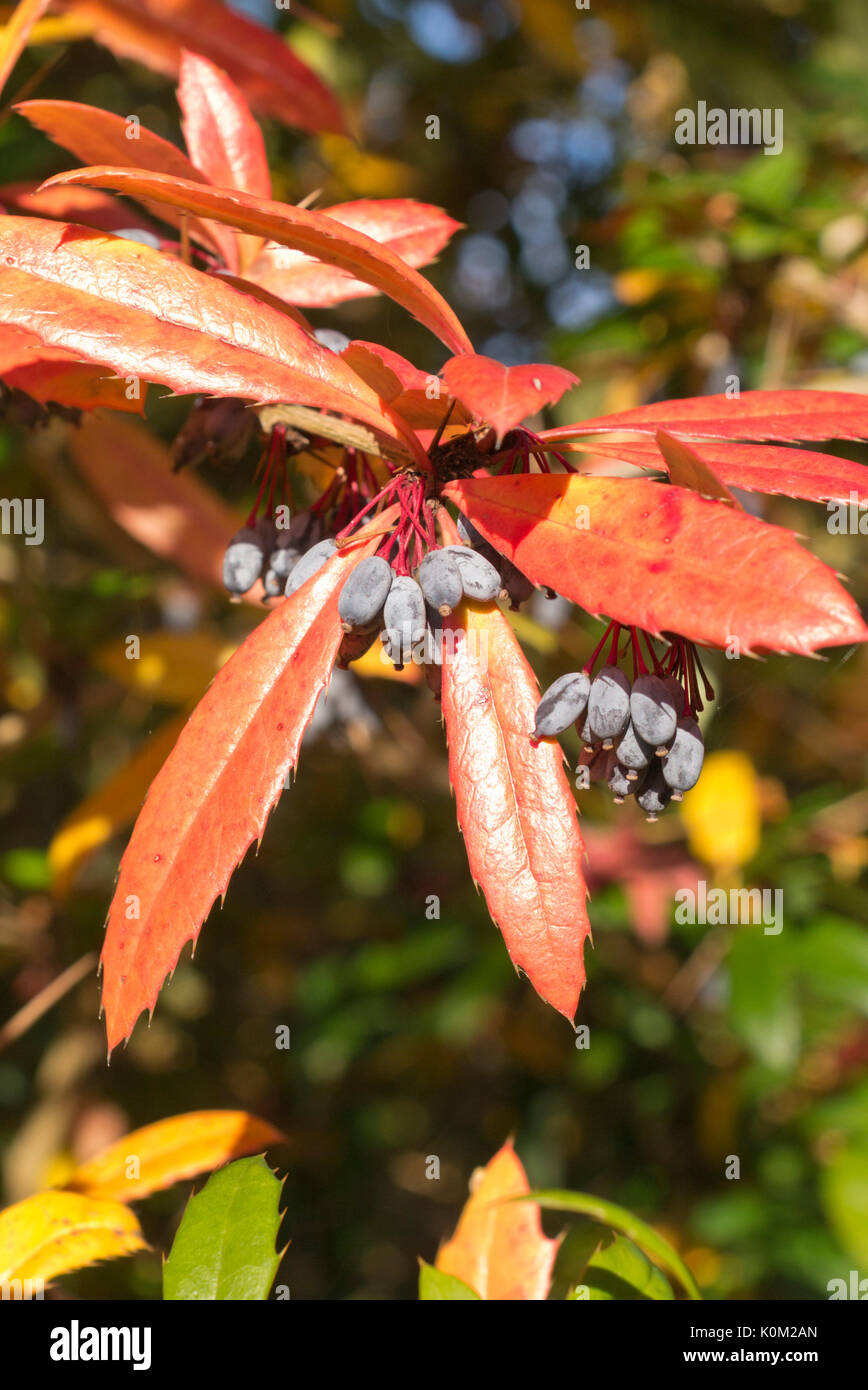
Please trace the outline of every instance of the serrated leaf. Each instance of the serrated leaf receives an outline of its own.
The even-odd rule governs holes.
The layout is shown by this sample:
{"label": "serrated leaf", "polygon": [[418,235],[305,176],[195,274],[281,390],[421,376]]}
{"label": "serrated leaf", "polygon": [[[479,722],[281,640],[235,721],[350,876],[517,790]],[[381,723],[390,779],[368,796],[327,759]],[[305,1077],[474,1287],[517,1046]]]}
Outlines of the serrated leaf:
{"label": "serrated leaf", "polygon": [[[701,440],[693,443],[692,452],[703,460],[724,484],[751,492],[786,495],[811,501],[850,500],[852,493],[859,504],[868,506],[868,467],[850,460],[811,451],[770,445]],[[640,467],[670,472],[669,465],[656,442],[634,439],[623,443],[587,441],[580,446],[592,454],[620,459]]]}
{"label": "serrated leaf", "polygon": [[588,611],[654,632],[673,631],[694,641],[723,648],[736,642],[742,655],[765,649],[807,654],[821,647],[865,641],[868,633],[857,608],[832,571],[802,547],[793,533],[686,490],[649,480],[553,475],[521,475],[499,478],[471,478],[449,482],[443,493],[467,514],[486,539],[518,566],[536,585],[548,585]]}
{"label": "serrated leaf", "polygon": [[[386,246],[408,266],[419,267],[432,262],[461,225],[440,208],[408,199],[362,199],[321,209],[322,214]],[[300,251],[270,243],[249,270],[249,276],[269,291],[292,304],[305,308],[328,307],[378,293],[372,285],[354,277],[349,270],[323,263]]]}
{"label": "serrated leaf", "polygon": [[[185,140],[192,162],[215,185],[245,191],[266,199],[271,197],[271,181],[262,134],[242,94],[222,70],[198,53],[185,52],[182,56],[178,97],[183,116],[182,126]],[[238,236],[239,260],[242,269],[255,259],[264,244],[261,237]],[[87,157],[86,162],[90,164],[111,162],[103,158],[95,159]]]}
{"label": "serrated leaf", "polygon": [[52,403],[87,411],[103,406],[130,413],[144,413],[144,397],[129,400],[124,380],[90,364],[79,361],[74,354],[60,348],[43,346],[35,335],[9,326],[1,326],[0,331],[0,378],[8,387],[21,390],[42,404]]}
{"label": "serrated leaf", "polygon": [[57,221],[82,223],[90,227],[113,233],[123,230],[136,229],[159,235],[157,226],[111,195],[99,190],[80,188],[52,189],[39,191],[39,182],[21,181],[0,186],[0,209],[8,213],[46,217]]}
{"label": "serrated leaf", "polygon": [[435,1264],[437,1270],[461,1280],[486,1301],[544,1300],[548,1293],[559,1240],[547,1238],[543,1233],[538,1209],[531,1203],[519,1204],[510,1199],[526,1195],[529,1189],[526,1174],[511,1141],[507,1141],[484,1168],[475,1173],[471,1183],[471,1193],[452,1238],[439,1249]]}
{"label": "serrated leaf", "polygon": [[461,1279],[437,1269],[420,1259],[419,1288],[418,1295],[420,1301],[480,1301],[480,1296]]}
{"label": "serrated leaf", "polygon": [[80,354],[83,359],[106,364],[120,374],[162,383],[181,393],[209,393],[262,401],[287,400],[348,414],[395,438],[403,435],[374,394],[339,358],[307,335],[291,318],[247,297],[225,283],[140,244],[70,225],[24,218],[0,217],[0,321],[36,334],[43,343]]}
{"label": "serrated leaf", "polygon": [[640,1299],[671,1301],[673,1297],[672,1289],[663,1275],[636,1245],[624,1237],[618,1236],[593,1255],[582,1280],[589,1290],[589,1301],[635,1300]]}
{"label": "serrated leaf", "polygon": [[196,942],[202,923],[251,844],[262,838],[269,813],[279,798],[289,772],[296,764],[301,741],[319,695],[326,688],[342,636],[336,610],[339,591],[353,566],[380,543],[378,535],[332,557],[296,594],[278,604],[221,670],[192,715],[172,753],[152,785],[121,863],[115,894],[109,912],[102,955],[104,1007],[109,1050],[129,1034],[143,1008],[152,1009],[163,982],[187,941]]}
{"label": "serrated leaf", "polygon": [[689,438],[721,438],[785,441],[868,438],[868,396],[856,393],[807,390],[784,390],[780,391],[748,391],[732,397],[722,394],[653,403],[546,431],[544,438],[554,444],[593,433],[623,431],[655,434],[659,428]]}
{"label": "serrated leaf", "polygon": [[217,0],[64,0],[67,9],[90,24],[95,38],[120,57],[133,59],[166,76],[177,77],[184,49],[200,53],[225,70],[255,108],[302,130],[342,132],[345,124],[335,97],[313,71],[292,50],[279,35]]}
{"label": "serrated leaf", "polygon": [[466,353],[448,360],[440,373],[452,394],[476,415],[494,428],[499,439],[515,425],[544,406],[560,399],[564,392],[579,384],[578,378],[566,369],[546,364],[529,364],[507,367],[494,359],[477,354]]}
{"label": "serrated leaf", "polygon": [[124,1256],[147,1248],[139,1223],[131,1211],[120,1202],[100,1200],[70,1192],[45,1192],[30,1197],[0,1212],[0,1286],[12,1279],[41,1279],[47,1282],[58,1276],[100,1261]]}
{"label": "serrated leaf", "polygon": [[260,198],[232,190],[219,189],[168,175],[141,173],[135,170],[99,166],[56,175],[42,186],[47,187],[83,184],[92,187],[111,188],[126,195],[193,213],[300,250],[373,286],[399,303],[456,353],[469,352],[472,346],[458,317],[436,289],[388,247],[322,213]]}
{"label": "serrated leaf", "polygon": [[235,1161],[212,1175],[200,1193],[190,1199],[163,1269],[163,1296],[166,1301],[258,1301],[267,1299],[282,1256],[275,1249],[281,1219],[279,1205],[281,1185],[261,1156]]}
{"label": "serrated leaf", "polygon": [[64,1189],[102,1200],[112,1199],[130,1203],[233,1160],[285,1142],[285,1136],[273,1126],[243,1111],[221,1110],[200,1110],[172,1117],[131,1132],[75,1170],[64,1184]]}
{"label": "serrated leaf", "polygon": [[455,651],[443,662],[442,703],[449,746],[449,769],[471,874],[484,893],[491,917],[499,928],[514,965],[525,972],[539,995],[572,1021],[585,979],[583,949],[589,930],[582,862],[584,851],[574,798],[565,773],[560,747],[552,741],[531,742],[535,709],[540,697],[536,679],[504,615],[494,606],[463,605],[444,624],[455,636]]}

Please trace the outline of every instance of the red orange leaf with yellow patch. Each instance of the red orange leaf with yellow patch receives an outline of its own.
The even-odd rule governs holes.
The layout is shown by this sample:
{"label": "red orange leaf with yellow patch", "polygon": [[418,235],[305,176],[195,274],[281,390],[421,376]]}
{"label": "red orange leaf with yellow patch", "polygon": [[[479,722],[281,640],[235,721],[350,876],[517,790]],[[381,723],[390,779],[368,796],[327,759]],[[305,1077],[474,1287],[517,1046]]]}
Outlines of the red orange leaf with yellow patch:
{"label": "red orange leaf with yellow patch", "polygon": [[[383,244],[408,265],[418,267],[431,263],[461,225],[438,207],[406,199],[363,199],[322,209],[322,214]],[[273,293],[300,307],[329,307],[353,299],[369,296],[378,292],[372,285],[354,277],[349,271],[317,261],[310,256],[283,246],[268,245],[250,270],[250,275]]]}
{"label": "red orange leaf with yellow patch", "polygon": [[282,37],[217,0],[61,0],[66,9],[91,24],[95,38],[120,57],[131,58],[166,76],[177,77],[184,50],[200,53],[225,70],[253,107],[302,130],[342,132],[345,126],[337,101],[326,86],[286,43]]}
{"label": "red orange leaf with yellow patch", "polygon": [[296,594],[280,603],[221,668],[151,787],[123,857],[107,923],[102,957],[104,1010],[110,1052],[130,1032],[143,1009],[152,1009],[163,983],[187,941],[196,942],[202,924],[217,897],[225,893],[232,874],[252,843],[261,839],[268,818],[297,759],[302,737],[332,670],[342,636],[337,610],[338,593],[354,565],[377,547],[378,535],[333,556]]}
{"label": "red orange leaf with yellow patch", "polygon": [[[183,115],[182,125],[186,144],[193,164],[215,185],[228,188],[237,188],[266,199],[271,197],[271,182],[262,133],[241,93],[224,72],[199,54],[183,53],[178,96]],[[262,237],[239,236],[241,268],[246,267],[255,259],[263,244]],[[87,163],[104,163],[108,161],[88,158]]]}
{"label": "red orange leaf with yellow patch", "polygon": [[197,216],[222,222],[241,231],[266,237],[304,252],[332,266],[344,269],[401,304],[454,352],[470,351],[470,341],[456,314],[434,287],[385,245],[324,213],[254,197],[239,191],[220,189],[167,175],[100,166],[57,175],[42,186],[74,185],[109,188],[128,196],[190,212]]}
{"label": "red orange leaf with yellow patch", "polygon": [[443,490],[472,520],[482,534],[538,585],[547,585],[593,614],[605,613],[620,622],[656,632],[673,631],[697,642],[724,648],[735,641],[743,654],[758,650],[779,650],[807,654],[821,647],[865,641],[868,633],[857,608],[832,571],[802,547],[792,532],[763,522],[725,504],[701,498],[694,492],[650,480],[551,475],[457,480]]}
{"label": "red orange leaf with yellow patch", "polygon": [[478,354],[466,353],[446,361],[441,373],[451,393],[475,414],[494,428],[500,438],[518,423],[544,406],[558,400],[568,389],[579,384],[578,378],[564,368],[543,364],[530,364],[508,367],[493,359]]}
{"label": "red orange leaf with yellow patch", "polygon": [[484,893],[491,916],[501,931],[512,962],[526,974],[539,995],[572,1021],[585,979],[582,948],[589,933],[582,859],[584,851],[574,797],[565,774],[561,749],[555,742],[531,743],[535,709],[540,698],[537,681],[505,617],[497,607],[463,604],[444,624],[454,635],[454,652],[443,662],[442,703],[449,745],[449,770],[471,873]]}
{"label": "red orange leaf with yellow patch", "polygon": [[44,344],[67,349],[90,361],[103,363],[121,375],[166,384],[178,393],[209,393],[263,401],[288,401],[349,414],[393,438],[404,439],[408,432],[393,421],[378,398],[339,357],[316,342],[289,317],[253,300],[221,281],[143,245],[74,226],[26,218],[0,217],[0,321],[36,334]]}
{"label": "red orange leaf with yellow patch", "polygon": [[475,1172],[471,1181],[471,1193],[452,1238],[441,1247],[435,1263],[437,1269],[463,1280],[483,1299],[492,1301],[545,1300],[550,1288],[554,1263],[560,1242],[546,1237],[542,1229],[539,1207],[535,1203],[515,1201],[530,1191],[526,1173],[511,1141],[507,1141],[486,1167]]}

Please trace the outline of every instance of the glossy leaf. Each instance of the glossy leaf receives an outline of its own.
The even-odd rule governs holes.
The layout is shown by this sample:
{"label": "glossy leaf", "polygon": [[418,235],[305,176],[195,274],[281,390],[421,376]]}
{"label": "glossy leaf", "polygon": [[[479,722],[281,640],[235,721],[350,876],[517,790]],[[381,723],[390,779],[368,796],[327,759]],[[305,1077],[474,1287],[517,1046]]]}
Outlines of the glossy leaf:
{"label": "glossy leaf", "polygon": [[451,307],[427,281],[386,246],[322,213],[160,174],[141,174],[131,169],[98,167],[63,173],[46,182],[45,187],[71,184],[105,188],[223,222],[241,231],[270,238],[347,271],[400,303],[454,352],[470,351],[469,338]]}
{"label": "glossy leaf", "polygon": [[236,1160],[211,1176],[200,1193],[190,1199],[163,1269],[163,1296],[166,1301],[243,1301],[266,1300],[281,1260],[276,1245],[281,1218],[279,1207],[281,1184],[261,1157]]}
{"label": "glossy leaf", "polygon": [[21,53],[26,46],[32,29],[48,7],[50,0],[19,0],[9,20],[0,30],[0,92],[2,92]]}
{"label": "glossy leaf", "polygon": [[477,1170],[471,1182],[471,1193],[452,1238],[440,1248],[435,1264],[437,1270],[461,1280],[486,1301],[544,1300],[548,1294],[559,1241],[543,1235],[539,1211],[532,1203],[519,1203],[511,1199],[526,1195],[529,1190],[526,1174],[510,1140],[506,1142],[484,1169]]}
{"label": "glossy leaf", "polygon": [[487,538],[537,584],[547,584],[594,615],[601,613],[652,632],[673,631],[695,641],[723,648],[737,640],[742,655],[762,649],[808,653],[821,647],[864,641],[868,633],[855,605],[832,572],[800,545],[794,534],[680,488],[648,480],[549,475],[457,480],[444,490]]}
{"label": "glossy leaf", "polygon": [[52,893],[60,899],[71,891],[82,868],[95,853],[135,820],[151,783],[170,754],[188,718],[186,713],[169,720],[152,733],[122,766],[66,816],[52,838],[47,851]]}
{"label": "glossy leaf", "polygon": [[196,942],[201,925],[251,844],[261,839],[269,815],[297,761],[300,744],[318,698],[328,682],[342,635],[337,615],[337,596],[349,571],[379,543],[376,537],[335,555],[297,593],[274,608],[221,670],[191,717],[166,764],[153,783],[122,859],[102,952],[104,1004],[109,1050],[129,1034],[143,1008],[152,1009],[166,975],[172,970],[186,941]]}
{"label": "glossy leaf", "polygon": [[567,1212],[588,1216],[623,1234],[647,1253],[661,1269],[675,1278],[692,1300],[701,1300],[702,1296],[690,1271],[673,1247],[650,1226],[628,1210],[602,1198],[589,1194],[564,1190],[529,1190],[526,1200],[544,1210]]}
{"label": "glossy leaf", "polygon": [[565,773],[561,748],[553,741],[531,743],[535,709],[540,697],[537,681],[504,615],[495,607],[464,604],[445,622],[455,638],[455,653],[443,662],[442,703],[449,745],[449,769],[471,874],[485,895],[490,914],[501,931],[512,962],[527,975],[539,995],[572,1021],[585,979],[583,949],[589,930],[582,862],[584,848],[578,824],[575,800]]}
{"label": "glossy leaf", "polygon": [[0,1285],[12,1280],[42,1279],[47,1283],[58,1276],[100,1261],[120,1257],[145,1249],[146,1245],[139,1223],[132,1212],[120,1202],[100,1200],[74,1193],[52,1191],[34,1195],[0,1212]]}
{"label": "glossy leaf", "polygon": [[218,280],[145,246],[66,224],[4,216],[0,220],[0,321],[33,332],[47,345],[61,347],[113,368],[118,374],[166,384],[178,393],[205,392],[265,401],[286,400],[347,413],[395,437],[400,433],[373,392],[336,356],[305,334],[290,318],[252,300]]}
{"label": "glossy leaf", "polygon": [[530,364],[508,367],[491,358],[475,354],[466,354],[448,360],[440,372],[451,393],[476,415],[495,429],[499,439],[514,426],[546,405],[555,402],[569,389],[579,384],[578,379],[566,369],[545,364]]}
{"label": "glossy leaf", "polygon": [[69,450],[76,466],[108,510],[113,520],[138,542],[197,581],[222,587],[222,561],[226,545],[240,524],[236,515],[191,472],[174,473],[171,453],[157,436],[145,429],[108,415],[89,418],[80,429],[69,434]]}
{"label": "glossy leaf", "polygon": [[480,1301],[479,1296],[470,1286],[460,1279],[436,1268],[424,1261],[420,1260],[419,1285],[419,1301]]}
{"label": "glossy leaf", "polygon": [[712,498],[729,503],[734,503],[733,495],[712,470],[697,451],[681,440],[660,429],[656,436],[656,442],[667,465],[670,481],[680,487],[695,490],[700,496]]}
{"label": "glossy leaf", "polygon": [[80,362],[74,354],[60,348],[44,347],[34,334],[5,326],[0,328],[0,378],[7,386],[24,392],[42,404],[53,403],[86,411],[102,406],[133,413],[144,413],[144,398],[129,398],[124,380],[88,363]]}
{"label": "glossy leaf", "polygon": [[285,1136],[273,1126],[243,1111],[221,1110],[202,1110],[171,1117],[134,1131],[77,1168],[64,1184],[64,1189],[96,1198],[130,1203],[228,1162],[285,1142]]}
{"label": "glossy leaf", "polygon": [[[202,181],[204,176],[177,147],[140,124],[135,127],[135,138],[131,138],[128,119],[94,106],[63,100],[37,99],[16,104],[15,110],[55,142],[87,164],[124,164],[193,181]],[[187,218],[192,236],[218,251],[232,269],[237,269],[236,243],[233,235],[217,223],[210,227],[199,219]],[[175,226],[180,226],[185,218],[173,208],[152,207],[159,217]],[[134,213],[126,225],[135,220]],[[44,190],[43,196],[55,190]]]}
{"label": "glossy leaf", "polygon": [[132,58],[169,77],[177,77],[184,50],[202,54],[223,69],[243,92],[253,107],[302,130],[342,132],[344,125],[340,109],[332,93],[279,35],[216,0],[65,0],[66,8],[91,24],[95,38],[121,58]]}
{"label": "glossy leaf", "polygon": [[[386,246],[407,265],[418,267],[432,262],[461,225],[440,208],[408,199],[363,199],[322,209],[322,214]],[[378,292],[372,285],[356,278],[347,270],[315,260],[299,251],[273,244],[266,247],[249,272],[252,278],[276,295],[302,308],[329,307],[350,300],[369,296]]]}
{"label": "glossy leaf", "polygon": [[723,394],[651,403],[633,409],[579,422],[546,432],[546,439],[555,443],[592,433],[622,431],[656,434],[660,428],[682,436],[785,441],[868,438],[868,396],[855,393],[808,390],[784,390],[780,391],[750,391],[731,397]]}
{"label": "glossy leaf", "polygon": [[129,230],[140,230],[159,235],[156,225],[113,196],[100,190],[79,187],[57,188],[40,190],[39,183],[24,181],[0,186],[0,210],[23,215],[40,216],[60,221],[70,221],[84,224],[92,228],[114,233]]}
{"label": "glossy leaf", "polygon": [[[850,500],[852,494],[860,505],[868,505],[868,467],[850,460],[807,450],[769,445],[702,440],[693,442],[692,451],[710,467],[723,484],[747,491],[783,495],[813,501]],[[634,439],[620,443],[583,441],[581,447],[590,453],[620,459],[644,468],[669,472],[669,464],[656,442],[642,439]]]}
{"label": "glossy leaf", "polygon": [[[193,164],[204,173],[211,183],[226,188],[237,188],[267,200],[271,195],[271,181],[262,134],[242,94],[226,74],[198,53],[184,53],[182,58],[178,96],[183,115],[182,125],[186,144]],[[255,259],[263,244],[263,238],[239,236],[240,262],[242,269]],[[87,163],[105,163],[109,161],[88,158]]]}

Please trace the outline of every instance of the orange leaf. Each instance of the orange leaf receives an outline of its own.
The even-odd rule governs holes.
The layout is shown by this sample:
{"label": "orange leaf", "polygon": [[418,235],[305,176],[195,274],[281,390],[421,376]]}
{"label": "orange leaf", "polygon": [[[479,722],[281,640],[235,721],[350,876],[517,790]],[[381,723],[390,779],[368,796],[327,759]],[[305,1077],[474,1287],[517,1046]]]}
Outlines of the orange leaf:
{"label": "orange leaf", "polygon": [[87,411],[103,406],[131,413],[144,413],[144,398],[128,399],[126,382],[122,378],[111,375],[89,363],[83,363],[64,349],[43,346],[35,335],[7,326],[0,326],[0,377],[9,387],[19,389],[44,405],[50,402]]}
{"label": "orange leaf", "polygon": [[466,353],[446,362],[441,373],[451,393],[474,413],[493,427],[499,439],[515,425],[544,406],[559,399],[565,391],[579,384],[578,379],[566,369],[544,364],[532,364],[508,367],[493,359],[476,354]]}
{"label": "orange leaf", "polygon": [[553,1267],[560,1241],[544,1237],[538,1204],[510,1200],[528,1193],[530,1189],[523,1166],[515,1152],[511,1140],[507,1142],[484,1169],[477,1170],[471,1182],[471,1192],[452,1239],[441,1247],[435,1263],[437,1269],[461,1279],[487,1301],[545,1300],[550,1287]]}
{"label": "orange leaf", "polygon": [[8,23],[0,30],[0,93],[4,88],[21,53],[26,46],[32,28],[48,7],[50,0],[20,0]]}
{"label": "orange leaf", "polygon": [[60,174],[46,181],[43,187],[83,184],[92,187],[108,187],[129,196],[188,211],[200,217],[210,218],[254,235],[260,235],[302,251],[330,265],[337,266],[375,287],[403,306],[455,352],[470,352],[471,344],[456,314],[433,286],[388,247],[322,213],[161,174],[149,174],[123,168],[94,167]]}
{"label": "orange leaf", "polygon": [[262,1151],[271,1146],[285,1142],[285,1135],[271,1125],[243,1111],[202,1110],[171,1117],[132,1132],[79,1167],[64,1184],[64,1189],[94,1198],[133,1202],[203,1172],[212,1170],[234,1159]]}
{"label": "orange leaf", "polygon": [[362,531],[362,543],[337,552],[296,594],[278,604],[220,671],[192,715],[169,758],[152,785],[124,855],[108,918],[103,953],[103,1003],[110,1051],[129,1034],[143,1008],[152,1009],[163,982],[187,941],[194,942],[216,898],[225,894],[230,877],[253,841],[262,838],[268,816],[297,762],[300,745],[317,700],[328,682],[342,636],[337,610],[338,594],[350,570],[379,543]]}
{"label": "orange leaf", "polygon": [[442,665],[442,703],[449,743],[449,770],[471,873],[483,891],[493,920],[500,929],[513,964],[525,972],[539,995],[572,1021],[585,979],[582,950],[589,930],[582,862],[584,847],[578,825],[576,803],[565,774],[561,749],[555,742],[530,743],[539,695],[536,679],[503,613],[495,606],[463,605],[446,621],[455,635],[455,651]]}

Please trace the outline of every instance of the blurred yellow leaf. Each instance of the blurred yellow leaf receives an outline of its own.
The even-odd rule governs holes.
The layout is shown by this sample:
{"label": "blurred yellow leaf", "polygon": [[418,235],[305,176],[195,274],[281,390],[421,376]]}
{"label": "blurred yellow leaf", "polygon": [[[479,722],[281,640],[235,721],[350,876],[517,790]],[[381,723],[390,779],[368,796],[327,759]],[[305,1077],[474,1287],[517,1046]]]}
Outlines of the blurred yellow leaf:
{"label": "blurred yellow leaf", "polygon": [[65,1183],[66,1190],[83,1194],[91,1198],[114,1199],[123,1202],[135,1201],[202,1172],[212,1170],[233,1159],[262,1151],[272,1145],[285,1142],[285,1136],[271,1125],[243,1111],[203,1110],[178,1115],[132,1132],[77,1169]]}
{"label": "blurred yellow leaf", "polygon": [[737,868],[748,862],[759,849],[761,825],[759,781],[750,758],[741,751],[722,751],[707,755],[700,780],[695,788],[686,794],[680,808],[691,852],[720,872]]}
{"label": "blurred yellow leaf", "polygon": [[364,678],[381,678],[409,684],[417,684],[421,679],[421,667],[414,663],[409,663],[399,672],[389,660],[384,660],[385,653],[381,643],[377,640],[362,657],[350,664],[353,673]]}
{"label": "blurred yellow leaf", "polygon": [[666,282],[666,277],[660,270],[648,268],[637,268],[622,271],[614,277],[613,284],[614,293],[621,304],[634,305],[642,303],[654,296]]}
{"label": "blurred yellow leaf", "polygon": [[22,51],[26,47],[32,29],[48,6],[49,0],[21,0],[12,13],[8,22],[0,32],[0,92],[3,89]]}
{"label": "blurred yellow leaf", "polygon": [[140,637],[139,657],[127,658],[127,639],[117,640],[97,650],[92,659],[98,668],[136,694],[144,695],[160,703],[185,704],[198,700],[220,668],[236,650],[224,640],[205,632],[171,632],[149,633]]}
{"label": "blurred yellow leaf", "polygon": [[15,1279],[41,1279],[47,1282],[59,1275],[100,1261],[130,1254],[147,1248],[139,1223],[132,1212],[120,1202],[99,1200],[69,1192],[44,1192],[28,1198],[0,1212],[0,1283]]}
{"label": "blurred yellow leaf", "polygon": [[528,645],[545,655],[553,654],[560,647],[560,640],[558,634],[522,612],[505,611],[506,616],[517,637],[523,645]]}
{"label": "blurred yellow leaf", "polygon": [[409,165],[383,156],[365,153],[349,137],[333,134],[320,135],[320,147],[324,158],[336,177],[350,193],[361,196],[376,197],[391,197],[405,195],[414,189],[418,181],[416,171]]}
{"label": "blurred yellow leaf", "polygon": [[99,848],[134,819],[141,807],[149,786],[171,751],[188,717],[186,712],[171,719],[150,736],[123,766],[67,816],[54,836],[48,848],[48,859],[52,874],[52,891],[61,898],[69,892],[83,865]]}
{"label": "blurred yellow leaf", "polygon": [[570,74],[577,74],[582,67],[577,44],[580,16],[573,4],[564,4],[562,0],[521,0],[521,25],[523,32],[540,54],[559,69]]}

